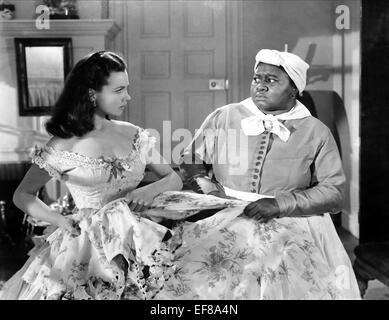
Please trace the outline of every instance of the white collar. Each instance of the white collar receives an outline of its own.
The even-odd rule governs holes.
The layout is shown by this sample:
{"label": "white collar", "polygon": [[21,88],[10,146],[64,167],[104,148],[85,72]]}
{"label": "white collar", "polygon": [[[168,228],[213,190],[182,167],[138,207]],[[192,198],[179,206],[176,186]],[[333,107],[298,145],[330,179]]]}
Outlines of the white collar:
{"label": "white collar", "polygon": [[[311,115],[310,111],[307,109],[305,105],[300,102],[301,101],[296,100],[296,103],[294,107],[290,110],[289,111],[275,116],[275,118],[282,120],[288,120],[299,119],[304,118]],[[245,106],[245,107],[255,115],[263,116],[267,115],[258,109],[258,108],[253,101],[251,97],[247,98],[239,103]]]}
{"label": "white collar", "polygon": [[267,129],[272,133],[277,135],[281,140],[285,142],[289,139],[290,133],[289,129],[284,126],[279,120],[286,120],[299,119],[304,118],[311,115],[308,109],[300,102],[296,99],[296,105],[289,111],[275,116],[271,114],[266,114],[259,110],[257,106],[253,102],[252,98],[247,98],[240,103],[246,107],[246,108],[254,114],[254,115],[241,120],[241,126],[244,132],[247,136],[251,136],[258,135],[262,133]]}

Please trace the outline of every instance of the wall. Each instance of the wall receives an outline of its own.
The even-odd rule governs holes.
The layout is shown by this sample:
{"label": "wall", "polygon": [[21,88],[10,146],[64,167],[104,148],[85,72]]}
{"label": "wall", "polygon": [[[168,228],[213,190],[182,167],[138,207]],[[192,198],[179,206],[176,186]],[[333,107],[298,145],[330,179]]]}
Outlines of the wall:
{"label": "wall", "polygon": [[323,76],[315,78],[315,82],[306,88],[328,90],[332,89],[332,79],[330,75],[324,72],[332,67],[332,38],[334,34],[334,10],[331,1],[266,1],[243,1],[243,59],[244,63],[243,67],[244,73],[243,91],[245,96],[249,95],[249,91],[255,56],[258,50],[262,48],[269,48],[283,51],[286,43],[288,46],[288,51],[297,54],[306,60],[309,46],[311,44],[317,46],[312,60],[308,61],[316,74],[319,74],[322,70]]}

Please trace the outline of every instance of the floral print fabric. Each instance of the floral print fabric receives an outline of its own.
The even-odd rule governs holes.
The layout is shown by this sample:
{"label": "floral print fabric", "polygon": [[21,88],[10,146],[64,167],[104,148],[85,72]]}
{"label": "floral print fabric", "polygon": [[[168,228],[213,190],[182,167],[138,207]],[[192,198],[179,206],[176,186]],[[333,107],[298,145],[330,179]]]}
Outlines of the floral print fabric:
{"label": "floral print fabric", "polygon": [[174,275],[165,285],[165,289],[157,295],[156,299],[213,299],[217,300],[236,299],[360,299],[358,287],[350,261],[337,235],[329,215],[307,218],[288,218],[274,219],[266,223],[260,223],[241,215],[244,206],[225,208],[211,217],[192,224],[181,225],[183,244],[176,252],[173,263],[176,267]]}

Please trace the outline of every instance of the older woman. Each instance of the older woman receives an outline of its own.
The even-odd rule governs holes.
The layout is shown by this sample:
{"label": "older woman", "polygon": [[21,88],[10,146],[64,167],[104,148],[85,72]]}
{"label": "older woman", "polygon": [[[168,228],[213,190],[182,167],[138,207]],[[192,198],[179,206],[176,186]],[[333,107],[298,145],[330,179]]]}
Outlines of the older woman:
{"label": "older woman", "polygon": [[[336,232],[329,214],[338,212],[342,207],[345,178],[336,144],[328,128],[311,114],[295,97],[305,89],[308,64],[292,53],[265,49],[257,52],[250,98],[217,109],[207,117],[191,144],[184,153],[182,167],[187,180],[197,192],[226,197],[230,195],[254,200],[244,208],[244,215],[233,217],[222,228],[214,227],[205,240],[192,247],[182,271],[184,277],[189,274],[198,281],[190,283],[200,298],[231,299],[359,299],[359,291],[349,259]],[[259,194],[268,196],[263,198]]]}

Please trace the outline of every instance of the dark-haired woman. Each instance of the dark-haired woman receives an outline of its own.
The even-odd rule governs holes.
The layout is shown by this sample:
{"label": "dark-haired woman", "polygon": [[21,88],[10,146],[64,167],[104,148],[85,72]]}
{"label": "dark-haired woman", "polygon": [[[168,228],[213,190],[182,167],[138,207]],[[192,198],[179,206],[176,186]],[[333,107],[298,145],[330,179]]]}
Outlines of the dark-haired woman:
{"label": "dark-haired woman", "polygon": [[[148,207],[159,193],[169,190],[181,190],[182,181],[169,165],[153,163],[150,155],[155,140],[144,130],[130,123],[111,120],[110,116],[120,116],[130,99],[127,89],[129,82],[125,63],[121,57],[111,52],[101,51],[88,56],[77,63],[67,78],[64,89],[54,108],[54,112],[46,127],[52,137],[45,146],[36,148],[32,158],[33,164],[14,194],[14,202],[21,210],[37,219],[46,221],[57,227],[45,240],[42,245],[33,249],[27,262],[5,285],[1,299],[96,299],[149,298],[164,283],[160,269],[169,266],[166,240],[169,233],[165,227],[134,214]],[[36,194],[51,178],[63,180],[72,195],[77,208],[72,215],[64,216],[55,211],[39,200]],[[143,178],[146,165],[160,178],[157,182],[135,189]],[[143,291],[144,279],[142,272],[147,272],[148,289]],[[154,266],[147,269],[143,266]]]}

